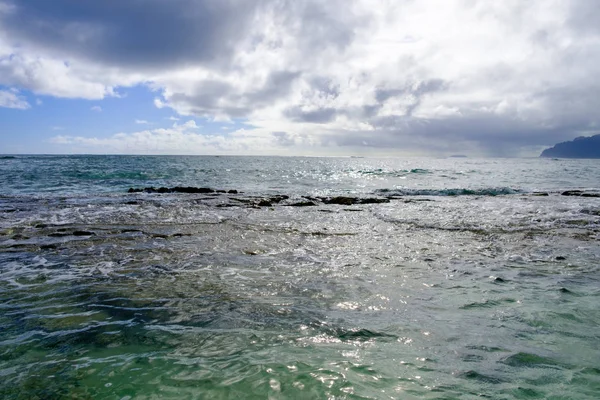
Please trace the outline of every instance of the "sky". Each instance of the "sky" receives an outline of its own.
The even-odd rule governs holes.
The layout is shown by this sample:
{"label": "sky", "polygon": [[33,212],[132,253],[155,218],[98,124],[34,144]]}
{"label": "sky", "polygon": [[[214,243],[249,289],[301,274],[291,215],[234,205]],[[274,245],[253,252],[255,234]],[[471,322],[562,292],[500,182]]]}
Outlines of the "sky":
{"label": "sky", "polygon": [[0,0],[0,153],[173,154],[419,156],[447,156],[457,154],[488,157],[536,156],[545,148],[562,141],[600,133],[600,9],[597,0],[183,0]]}

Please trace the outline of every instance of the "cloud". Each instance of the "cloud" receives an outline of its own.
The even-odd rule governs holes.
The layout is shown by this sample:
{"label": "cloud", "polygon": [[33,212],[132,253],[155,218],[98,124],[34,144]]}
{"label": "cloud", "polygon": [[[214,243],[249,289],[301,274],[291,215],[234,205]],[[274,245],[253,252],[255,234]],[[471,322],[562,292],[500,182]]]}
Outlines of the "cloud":
{"label": "cloud", "polygon": [[145,120],[135,119],[135,123],[138,124],[149,124],[149,122]]}
{"label": "cloud", "polygon": [[[243,135],[244,149],[261,149],[342,153],[366,148],[378,153],[395,151],[417,154],[471,153],[481,155],[533,154],[539,147],[599,131],[600,83],[596,78],[600,57],[600,12],[592,0],[566,0],[489,2],[484,0],[401,0],[392,2],[385,0],[301,0],[211,1],[207,0],[100,2],[79,5],[69,0],[14,2],[0,2],[0,84],[58,97],[96,99],[117,95],[119,88],[142,84],[156,92],[155,106],[172,109],[179,115],[222,121],[242,119],[259,129]],[[236,149],[225,137],[216,135],[223,148]]]}
{"label": "cloud", "polygon": [[97,106],[93,106],[89,109],[92,111],[97,112],[102,112],[102,108],[101,107],[96,105]]}
{"label": "cloud", "polygon": [[233,132],[209,134],[201,134],[197,132],[198,126],[192,119],[182,124],[175,124],[170,128],[161,128],[128,133],[119,133],[106,138],[62,135],[55,136],[49,140],[51,144],[62,146],[67,146],[77,152],[101,154],[216,154],[281,154],[281,148],[273,142],[273,135],[258,131],[240,129]]}
{"label": "cloud", "polygon": [[23,110],[28,109],[32,106],[21,96],[19,94],[17,90],[0,90],[0,107],[10,108]]}

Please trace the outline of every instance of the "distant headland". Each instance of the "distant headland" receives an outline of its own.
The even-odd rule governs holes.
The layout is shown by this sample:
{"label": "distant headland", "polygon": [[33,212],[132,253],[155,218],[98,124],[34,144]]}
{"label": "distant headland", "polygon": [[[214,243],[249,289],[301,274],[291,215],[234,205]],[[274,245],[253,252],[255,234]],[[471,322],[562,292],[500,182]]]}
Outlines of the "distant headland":
{"label": "distant headland", "polygon": [[578,137],[573,140],[556,144],[554,147],[546,149],[541,153],[540,157],[572,158],[600,158],[600,134],[589,137]]}

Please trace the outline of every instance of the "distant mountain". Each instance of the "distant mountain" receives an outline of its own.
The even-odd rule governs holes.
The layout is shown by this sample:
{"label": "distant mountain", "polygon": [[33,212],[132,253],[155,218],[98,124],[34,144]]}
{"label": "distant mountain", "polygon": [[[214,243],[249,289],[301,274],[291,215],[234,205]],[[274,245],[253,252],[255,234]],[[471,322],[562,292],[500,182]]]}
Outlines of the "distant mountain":
{"label": "distant mountain", "polygon": [[600,134],[589,137],[580,137],[576,138],[572,141],[564,142],[556,144],[554,147],[546,149],[541,153],[540,157],[572,158],[600,158]]}

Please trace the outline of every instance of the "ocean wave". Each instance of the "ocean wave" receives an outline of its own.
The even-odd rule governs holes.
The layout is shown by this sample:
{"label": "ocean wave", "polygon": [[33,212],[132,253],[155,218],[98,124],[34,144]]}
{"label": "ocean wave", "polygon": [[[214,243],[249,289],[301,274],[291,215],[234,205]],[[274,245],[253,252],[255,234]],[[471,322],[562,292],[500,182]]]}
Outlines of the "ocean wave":
{"label": "ocean wave", "polygon": [[427,189],[412,189],[408,188],[394,189],[376,189],[374,194],[386,196],[466,196],[470,195],[483,196],[489,196],[508,195],[524,193],[522,190],[508,187],[491,187],[489,188],[472,189],[466,188]]}
{"label": "ocean wave", "polygon": [[103,171],[99,170],[91,171],[79,171],[70,171],[64,174],[67,177],[74,178],[85,181],[90,180],[138,180],[145,181],[153,179],[158,179],[166,177],[167,175],[163,173],[155,173],[147,171]]}
{"label": "ocean wave", "polygon": [[391,170],[387,170],[378,168],[376,169],[365,169],[357,171],[358,174],[370,176],[393,176],[391,177],[398,176],[396,177],[405,176],[411,174],[430,174],[434,172],[427,169],[415,168],[411,169]]}

